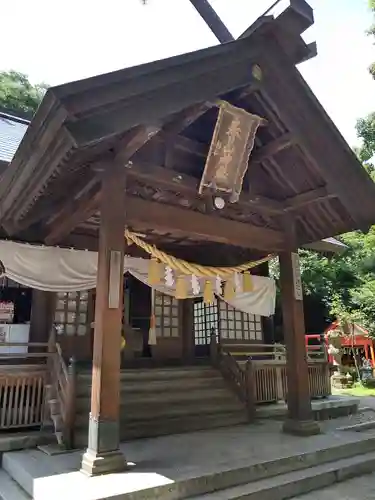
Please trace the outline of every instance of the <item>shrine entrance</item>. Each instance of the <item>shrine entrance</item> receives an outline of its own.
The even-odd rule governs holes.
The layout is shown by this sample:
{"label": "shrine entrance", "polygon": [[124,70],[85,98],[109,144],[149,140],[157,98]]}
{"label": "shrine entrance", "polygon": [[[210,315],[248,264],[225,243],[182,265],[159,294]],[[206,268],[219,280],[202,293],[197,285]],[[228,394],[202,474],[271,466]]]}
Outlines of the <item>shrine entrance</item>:
{"label": "shrine entrance", "polygon": [[205,304],[202,298],[194,300],[194,352],[196,358],[208,357],[210,353],[210,347],[211,337],[215,332],[218,343],[220,338],[219,323],[219,315],[218,300],[217,298],[213,304]]}

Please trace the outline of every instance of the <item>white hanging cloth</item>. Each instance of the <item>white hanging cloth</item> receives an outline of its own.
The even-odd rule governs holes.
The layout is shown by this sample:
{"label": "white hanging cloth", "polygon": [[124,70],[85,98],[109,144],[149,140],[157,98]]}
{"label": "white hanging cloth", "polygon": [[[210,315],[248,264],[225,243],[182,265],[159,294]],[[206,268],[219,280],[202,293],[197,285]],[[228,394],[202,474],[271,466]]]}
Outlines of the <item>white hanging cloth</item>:
{"label": "white hanging cloth", "polygon": [[[6,276],[24,286],[50,292],[68,292],[89,290],[96,287],[96,282],[98,255],[96,252],[67,249],[18,243],[10,241],[0,241],[0,259],[4,266]],[[227,302],[233,307],[247,313],[264,316],[274,315],[275,307],[276,289],[274,279],[252,275],[253,291],[246,293],[237,293],[235,297]],[[127,256],[124,259],[124,272],[128,272],[148,286],[149,259],[136,258]],[[175,295],[175,282],[168,287],[164,282],[153,287],[160,292],[173,296]],[[189,287],[188,298],[197,297]],[[218,296],[223,299],[220,293]]]}

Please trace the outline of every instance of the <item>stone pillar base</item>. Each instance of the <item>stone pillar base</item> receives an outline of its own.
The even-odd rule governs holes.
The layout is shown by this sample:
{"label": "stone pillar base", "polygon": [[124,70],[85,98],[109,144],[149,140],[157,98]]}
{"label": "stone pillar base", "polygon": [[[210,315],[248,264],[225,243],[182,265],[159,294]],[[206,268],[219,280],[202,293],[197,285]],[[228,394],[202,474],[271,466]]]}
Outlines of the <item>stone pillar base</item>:
{"label": "stone pillar base", "polygon": [[81,472],[88,476],[94,476],[117,472],[121,472],[127,469],[127,462],[120,450],[112,451],[99,454],[92,450],[88,449],[82,458],[81,468]]}
{"label": "stone pillar base", "polygon": [[313,420],[302,421],[298,420],[287,419],[283,425],[283,432],[289,434],[299,436],[309,436],[313,435],[320,434],[321,431],[318,423]]}

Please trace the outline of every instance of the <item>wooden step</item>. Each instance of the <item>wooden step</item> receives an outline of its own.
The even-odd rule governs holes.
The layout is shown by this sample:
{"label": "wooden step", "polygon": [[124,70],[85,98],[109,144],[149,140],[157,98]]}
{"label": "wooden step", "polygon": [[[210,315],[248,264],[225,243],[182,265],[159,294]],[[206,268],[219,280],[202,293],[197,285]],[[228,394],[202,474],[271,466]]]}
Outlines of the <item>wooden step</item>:
{"label": "wooden step", "polygon": [[[172,434],[179,434],[207,429],[211,429],[246,424],[248,420],[247,415],[242,411],[234,411],[230,412],[226,412],[201,415],[188,415],[175,417],[161,418],[154,418],[151,420],[141,420],[129,422],[125,421],[121,421],[120,432],[121,440],[128,440],[153,437]],[[77,429],[74,446],[78,448],[83,448],[87,447],[88,431],[87,426]]]}
{"label": "wooden step", "polygon": [[[173,378],[166,380],[121,380],[121,384],[120,389],[122,394],[144,393],[153,394],[161,392],[164,393],[167,391],[188,391],[196,389],[215,388],[220,388],[227,385],[226,384],[221,375],[216,372],[214,376],[206,377],[190,377],[183,379],[177,378]],[[77,383],[77,396],[86,395],[91,398],[91,377],[90,380],[84,379],[83,380],[79,379]]]}
{"label": "wooden step", "polygon": [[[245,409],[236,401],[230,399],[226,401],[214,401],[201,402],[201,404],[181,405],[176,405],[172,406],[163,404],[163,401],[159,405],[141,406],[127,406],[124,404],[121,409],[121,425],[126,425],[131,422],[147,422],[151,423],[156,419],[184,418],[192,416],[198,416],[203,419],[208,415],[218,415],[229,412],[240,412],[245,414]],[[77,414],[75,426],[79,428],[88,426],[88,412]]]}
{"label": "wooden step", "polygon": [[[168,405],[172,405],[197,404],[203,401],[214,401],[219,404],[221,401],[225,402],[229,400],[238,402],[236,396],[229,391],[228,388],[221,385],[220,387],[178,391],[176,390],[172,391],[167,388],[162,392],[144,391],[128,393],[124,391],[121,392],[121,405],[129,407],[136,407],[145,406],[145,411],[151,407],[157,406],[161,404]],[[90,395],[81,395],[77,399],[76,406],[77,412],[85,411],[90,408],[91,400]]]}
{"label": "wooden step", "polygon": [[[190,378],[214,378],[220,375],[218,371],[209,366],[190,366],[186,367],[179,367],[157,368],[137,369],[121,370],[120,377],[121,381],[132,381],[136,382],[140,380],[151,380],[149,381],[178,379],[183,378],[183,379]],[[91,372],[79,372],[77,375],[78,382],[85,381],[91,383]]]}

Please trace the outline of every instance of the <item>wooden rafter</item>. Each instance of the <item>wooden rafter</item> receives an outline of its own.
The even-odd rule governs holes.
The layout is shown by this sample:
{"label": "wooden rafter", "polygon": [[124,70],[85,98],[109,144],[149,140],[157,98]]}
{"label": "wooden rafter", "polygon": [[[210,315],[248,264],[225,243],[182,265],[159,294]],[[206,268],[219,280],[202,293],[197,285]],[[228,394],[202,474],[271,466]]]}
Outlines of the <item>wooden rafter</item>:
{"label": "wooden rafter", "polygon": [[[72,231],[77,225],[86,220],[96,211],[100,198],[100,182],[101,178],[100,173],[96,177],[97,181],[92,190],[85,194],[82,198],[78,198],[76,202],[67,204],[61,211],[58,217],[53,223],[49,232],[45,240],[47,244],[51,245],[57,243]],[[134,154],[160,130],[160,127],[155,126],[151,127],[144,127],[142,126],[135,129],[125,136],[123,140],[116,149],[114,158],[112,163],[103,163],[101,168],[105,171],[117,164],[124,165]],[[94,166],[99,170],[98,165]]]}
{"label": "wooden rafter", "polygon": [[326,187],[321,187],[316,189],[301,193],[293,197],[289,198],[285,201],[285,211],[289,211],[298,209],[303,207],[312,203],[316,203],[320,201],[332,199],[338,196],[334,193],[329,193]]}
{"label": "wooden rafter", "polygon": [[262,147],[253,153],[250,158],[250,162],[254,163],[258,163],[277,154],[279,152],[289,147],[293,144],[293,139],[292,134],[286,133],[267,144]]}
{"label": "wooden rafter", "polygon": [[[347,212],[358,225],[367,223],[373,216],[373,183],[329,118],[295,67],[291,65],[290,61],[273,40],[269,39],[265,45],[262,57],[263,63],[268,65],[269,69],[268,77],[264,84],[264,88],[269,100],[277,111],[293,134],[302,152],[310,164],[323,178],[331,192],[336,193]],[[279,53],[279,64],[274,64],[271,54]],[[355,188],[361,184],[361,193]],[[329,235],[323,233],[323,238]],[[357,203],[360,198],[362,203]]]}
{"label": "wooden rafter", "polygon": [[94,192],[86,195],[80,199],[77,203],[69,204],[66,208],[55,221],[52,226],[52,228],[45,239],[45,244],[52,245],[57,243],[72,231],[77,225],[86,220],[98,209],[100,198],[100,191],[96,190]]}

